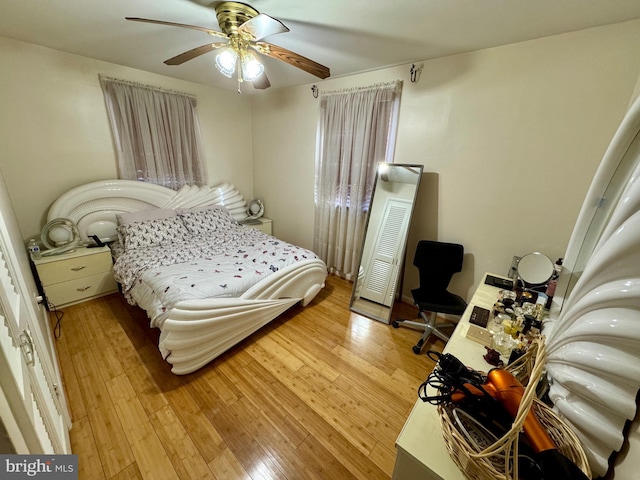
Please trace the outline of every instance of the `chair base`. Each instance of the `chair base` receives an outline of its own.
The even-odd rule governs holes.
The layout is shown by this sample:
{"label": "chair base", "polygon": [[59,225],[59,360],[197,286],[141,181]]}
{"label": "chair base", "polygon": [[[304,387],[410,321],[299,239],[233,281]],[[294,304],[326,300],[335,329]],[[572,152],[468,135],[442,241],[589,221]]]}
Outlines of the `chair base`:
{"label": "chair base", "polygon": [[401,323],[408,326],[417,328],[424,331],[424,333],[418,342],[412,349],[416,355],[421,353],[423,346],[432,334],[439,338],[446,343],[451,336],[440,329],[444,328],[455,328],[457,323],[448,321],[437,323],[437,312],[430,312],[428,317],[424,311],[419,311],[419,317],[424,321],[422,322],[400,319],[394,320],[391,325],[395,328],[399,328]]}

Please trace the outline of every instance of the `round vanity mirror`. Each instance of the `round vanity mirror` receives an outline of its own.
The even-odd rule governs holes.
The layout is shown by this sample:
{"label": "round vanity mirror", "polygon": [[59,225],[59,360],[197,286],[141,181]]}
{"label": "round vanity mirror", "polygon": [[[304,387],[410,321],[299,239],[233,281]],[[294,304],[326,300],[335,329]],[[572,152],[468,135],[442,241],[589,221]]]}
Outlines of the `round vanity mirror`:
{"label": "round vanity mirror", "polygon": [[529,285],[542,285],[546,283],[552,278],[554,271],[554,265],[551,259],[545,255],[538,252],[532,252],[522,257],[519,261],[517,267],[517,273],[519,278]]}

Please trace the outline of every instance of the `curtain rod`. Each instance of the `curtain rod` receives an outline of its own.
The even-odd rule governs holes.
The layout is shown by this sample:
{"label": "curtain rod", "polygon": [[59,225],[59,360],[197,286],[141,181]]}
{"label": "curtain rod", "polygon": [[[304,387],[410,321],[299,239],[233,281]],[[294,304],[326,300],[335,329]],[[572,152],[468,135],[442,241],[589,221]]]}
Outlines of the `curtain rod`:
{"label": "curtain rod", "polygon": [[102,74],[98,74],[100,80],[103,81],[103,80],[115,82],[140,88],[152,90],[167,93],[185,96],[194,99],[198,99],[195,95],[175,90],[167,89],[160,87],[150,85],[146,85],[141,83],[136,82],[107,76]]}
{"label": "curtain rod", "polygon": [[351,87],[332,91],[322,92],[322,95],[340,94],[345,93],[350,93],[358,91],[363,91],[375,89],[382,87],[393,87],[397,88],[402,84],[402,80],[396,80],[394,81],[377,83],[367,86]]}

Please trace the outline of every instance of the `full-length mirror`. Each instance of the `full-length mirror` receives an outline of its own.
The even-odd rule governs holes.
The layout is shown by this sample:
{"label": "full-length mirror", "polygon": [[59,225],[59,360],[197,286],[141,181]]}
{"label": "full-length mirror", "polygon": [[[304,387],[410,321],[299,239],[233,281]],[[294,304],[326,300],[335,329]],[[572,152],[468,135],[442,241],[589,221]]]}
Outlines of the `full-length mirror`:
{"label": "full-length mirror", "polygon": [[390,322],[391,312],[402,270],[409,227],[423,169],[423,165],[379,163],[362,244],[359,269],[354,284],[350,307],[352,311],[386,323]]}

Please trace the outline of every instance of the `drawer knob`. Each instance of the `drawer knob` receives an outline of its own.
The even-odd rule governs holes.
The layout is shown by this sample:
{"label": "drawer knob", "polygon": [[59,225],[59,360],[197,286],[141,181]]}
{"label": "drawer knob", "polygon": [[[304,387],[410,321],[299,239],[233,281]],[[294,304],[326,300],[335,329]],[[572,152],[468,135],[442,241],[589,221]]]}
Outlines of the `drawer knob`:
{"label": "drawer knob", "polygon": [[91,285],[90,285],[83,287],[75,289],[78,290],[76,291],[83,292],[91,288]]}
{"label": "drawer knob", "polygon": [[87,267],[84,265],[80,265],[82,266],[72,267],[71,266],[71,270],[74,271],[79,271],[84,269]]}

